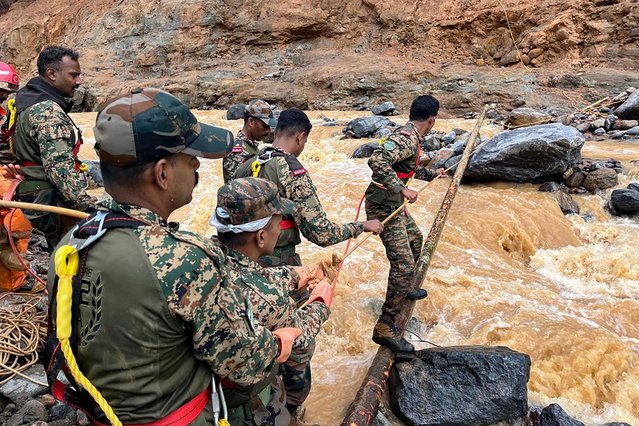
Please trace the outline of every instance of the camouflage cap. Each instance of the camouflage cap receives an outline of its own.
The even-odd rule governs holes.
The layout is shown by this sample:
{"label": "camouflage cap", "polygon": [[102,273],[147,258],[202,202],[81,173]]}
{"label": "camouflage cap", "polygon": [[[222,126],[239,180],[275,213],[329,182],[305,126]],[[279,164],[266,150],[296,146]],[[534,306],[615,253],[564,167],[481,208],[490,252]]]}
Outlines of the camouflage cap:
{"label": "camouflage cap", "polygon": [[233,134],[225,129],[198,122],[195,116],[179,99],[167,92],[158,89],[148,88],[143,89],[137,88],[104,102],[99,110],[94,131],[96,142],[95,148],[102,163],[118,166],[126,166],[147,164],[179,152],[205,158],[220,158],[229,153],[233,145]]}
{"label": "camouflage cap", "polygon": [[239,225],[251,222],[271,216],[275,214],[294,214],[296,210],[296,205],[293,201],[280,197],[277,186],[273,183],[264,179],[251,177],[235,179],[218,190],[217,199],[217,208],[223,208],[228,214],[226,221],[233,225]]}
{"label": "camouflage cap", "polygon": [[245,109],[245,114],[251,117],[259,119],[265,124],[270,126],[273,115],[273,108],[265,101],[260,99],[256,99],[249,102]]}

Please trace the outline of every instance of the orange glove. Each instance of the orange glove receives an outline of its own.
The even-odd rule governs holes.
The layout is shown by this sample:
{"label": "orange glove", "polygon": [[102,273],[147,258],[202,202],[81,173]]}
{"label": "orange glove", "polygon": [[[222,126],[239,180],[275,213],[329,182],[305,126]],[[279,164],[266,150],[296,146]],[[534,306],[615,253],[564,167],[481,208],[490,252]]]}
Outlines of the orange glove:
{"label": "orange glove", "polygon": [[334,293],[332,285],[326,280],[322,280],[315,286],[307,303],[309,304],[315,301],[320,301],[326,305],[330,308],[333,298]]}
{"label": "orange glove", "polygon": [[273,335],[275,335],[278,341],[278,344],[280,348],[280,353],[276,360],[278,363],[282,363],[286,361],[289,357],[291,353],[293,344],[296,338],[302,334],[302,330],[298,328],[289,327],[285,328],[281,328],[273,331]]}

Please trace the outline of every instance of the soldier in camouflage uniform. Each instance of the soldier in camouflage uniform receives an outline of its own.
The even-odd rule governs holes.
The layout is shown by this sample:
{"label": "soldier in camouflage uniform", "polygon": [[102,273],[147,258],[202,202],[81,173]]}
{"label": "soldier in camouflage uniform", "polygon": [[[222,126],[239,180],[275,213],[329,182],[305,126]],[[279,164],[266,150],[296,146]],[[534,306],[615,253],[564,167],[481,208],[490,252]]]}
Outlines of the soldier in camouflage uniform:
{"label": "soldier in camouflage uniform", "polygon": [[[262,263],[271,266],[280,264],[301,265],[301,260],[296,251],[296,246],[301,243],[300,233],[314,243],[323,247],[339,243],[350,238],[355,238],[365,231],[379,233],[383,228],[380,221],[374,219],[364,222],[352,222],[340,225],[329,220],[317,196],[315,187],[307,171],[297,158],[302,152],[312,127],[309,119],[303,111],[294,108],[282,111],[278,119],[273,146],[264,147],[258,155],[242,164],[235,175],[236,178],[250,176],[261,177],[271,181],[277,185],[280,196],[296,202],[299,209],[294,215],[285,215],[280,224],[281,233],[272,255],[259,258]],[[284,367],[284,376],[289,410],[292,412],[298,409],[309,394],[311,386],[311,377],[310,360],[315,347],[312,343],[306,350],[294,351]],[[308,292],[298,292],[294,297],[299,301],[304,300],[308,297]]]}
{"label": "soldier in camouflage uniform", "polygon": [[[389,136],[381,141],[367,163],[372,170],[372,181],[365,193],[365,207],[368,219],[378,219],[383,221],[407,199],[411,204],[417,200],[417,192],[408,188],[408,183],[420,166],[420,144],[422,137],[428,133],[434,125],[439,107],[438,101],[431,96],[420,96],[413,101],[410,112],[409,121],[406,125],[397,129]],[[421,253],[423,235],[406,209],[405,214],[399,214],[386,223],[380,237],[385,247],[390,266],[386,296],[382,311],[374,330],[373,339],[376,343],[386,346],[396,352],[410,353],[414,351],[414,346],[404,339],[395,326],[395,321],[405,300],[419,300],[426,297],[426,291],[422,289],[412,289],[414,266]],[[429,180],[444,173],[443,168],[434,172],[425,168],[420,174]]]}
{"label": "soldier in camouflage uniform", "polygon": [[[226,130],[199,123],[187,107],[169,93],[156,89],[136,89],[108,101],[98,114],[94,131],[106,191],[110,196],[99,203],[99,209],[110,214],[98,226],[106,233],[92,232],[100,237],[81,253],[78,311],[79,315],[76,356],[81,370],[109,402],[124,424],[141,424],[163,420],[169,424],[212,425],[219,414],[211,402],[212,375],[245,386],[260,382],[284,361],[301,330],[287,327],[272,332],[254,320],[250,303],[234,283],[223,252],[212,241],[178,228],[179,224],[167,220],[173,211],[189,203],[198,180],[199,157],[220,158],[232,149],[232,134]],[[61,246],[73,237],[85,242],[82,231],[99,227],[82,224],[62,239]],[[47,285],[54,301],[57,281],[51,264]],[[202,404],[184,414],[194,400]]]}
{"label": "soldier in camouflage uniform", "polygon": [[[243,289],[250,301],[257,321],[272,330],[284,327],[294,327],[302,329],[303,333],[295,342],[293,349],[306,348],[320,330],[323,323],[328,319],[330,302],[321,295],[325,294],[332,299],[330,284],[325,280],[316,285],[311,296],[311,302],[299,311],[289,292],[305,285],[309,278],[323,278],[320,267],[314,269],[320,273],[300,272],[300,268],[286,266],[265,268],[256,263],[260,256],[271,252],[280,233],[279,224],[283,214],[294,214],[296,209],[294,202],[279,197],[277,187],[272,182],[250,177],[237,179],[220,189],[218,193],[218,205],[209,223],[218,230],[218,237],[223,246],[237,286]],[[280,378],[274,378],[268,383],[263,383],[250,389],[230,389],[225,392],[227,403],[231,409],[230,419],[232,424],[253,425],[289,425],[291,418],[285,406],[286,400]]]}
{"label": "soldier in camouflage uniform", "polygon": [[257,99],[250,102],[246,107],[244,114],[244,123],[243,127],[238,133],[236,137],[234,146],[230,154],[223,159],[223,175],[224,183],[228,183],[233,177],[241,164],[258,153],[258,141],[264,140],[271,132],[271,126],[274,119],[273,110],[269,104],[263,100]]}
{"label": "soldier in camouflage uniform", "polygon": [[[16,97],[16,106],[17,118],[14,137],[14,149],[16,160],[22,169],[25,179],[17,189],[17,200],[22,201],[61,206],[89,212],[94,209],[95,198],[87,195],[87,180],[80,168],[81,164],[77,157],[82,140],[80,131],[68,114],[72,105],[65,99],[72,97],[75,91],[82,83],[78,52],[58,46],[49,46],[42,50],[37,61],[39,75],[28,82],[26,86],[19,90]],[[52,247],[73,223],[57,215],[27,210],[25,214],[35,227],[45,233]]]}

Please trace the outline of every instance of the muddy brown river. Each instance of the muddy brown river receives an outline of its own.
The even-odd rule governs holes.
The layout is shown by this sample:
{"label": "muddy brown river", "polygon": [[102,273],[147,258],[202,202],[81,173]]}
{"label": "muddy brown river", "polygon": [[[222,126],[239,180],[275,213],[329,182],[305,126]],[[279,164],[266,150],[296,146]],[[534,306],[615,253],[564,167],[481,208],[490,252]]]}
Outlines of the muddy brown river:
{"label": "muddy brown river", "polygon": [[[425,282],[430,297],[418,303],[413,315],[426,325],[420,338],[442,345],[500,345],[529,354],[532,360],[528,402],[543,406],[556,401],[572,415],[590,426],[616,420],[639,425],[639,221],[613,217],[603,208],[611,191],[574,197],[583,211],[580,216],[564,217],[551,194],[538,192],[537,185],[505,183],[461,185]],[[319,335],[313,364],[314,386],[306,406],[308,424],[339,425],[378,348],[371,340],[372,329],[384,296],[388,265],[380,239],[375,237],[371,238],[344,263],[330,318]],[[301,160],[310,172],[328,216],[338,222],[353,221],[357,206],[371,176],[365,160],[348,158],[355,147],[367,140],[341,140],[341,127],[321,127],[320,114],[344,121],[364,114],[360,112],[328,111],[308,113],[315,125]],[[217,188],[222,184],[221,161],[203,160],[193,202],[175,213],[172,219],[181,221],[187,229],[207,235],[214,233],[207,222],[215,203]],[[639,142],[588,142],[582,152],[585,158],[600,159],[617,158],[625,165],[619,188],[639,178],[639,166],[631,162],[639,159]],[[423,192],[410,211],[426,235],[450,180],[439,179]],[[198,111],[199,120],[228,128],[235,133],[241,126],[241,121],[225,121],[223,111]],[[342,253],[345,243],[324,250],[304,240],[299,250],[304,261],[313,262],[333,250]],[[472,129],[474,120],[438,120],[434,130],[448,131],[454,127]],[[75,114],[88,142],[92,141],[93,114]],[[85,158],[95,158],[90,142],[81,149]],[[486,126],[482,133],[489,137],[500,129]],[[430,345],[413,341],[418,349]],[[425,182],[415,181],[412,188],[418,188]],[[407,117],[393,117],[400,124]]]}

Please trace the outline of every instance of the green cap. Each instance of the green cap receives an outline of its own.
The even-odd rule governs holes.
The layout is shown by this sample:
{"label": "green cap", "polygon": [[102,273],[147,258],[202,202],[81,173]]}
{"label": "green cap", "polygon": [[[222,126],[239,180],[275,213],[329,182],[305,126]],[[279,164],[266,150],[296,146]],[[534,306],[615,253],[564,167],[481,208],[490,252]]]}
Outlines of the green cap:
{"label": "green cap", "polygon": [[[295,213],[296,205],[293,201],[280,197],[277,186],[273,183],[265,179],[250,177],[236,179],[219,189],[217,196],[217,214],[227,222],[233,225],[241,225],[271,216],[275,214],[290,215]],[[223,212],[218,211],[221,207]]]}
{"label": "green cap", "polygon": [[145,164],[157,161],[172,154],[183,153],[205,158],[221,158],[229,153],[233,145],[233,134],[225,129],[205,124],[199,123],[189,108],[176,97],[165,91],[150,88],[142,89],[138,88],[109,100],[99,109],[94,130],[96,142],[96,150],[102,163],[118,166],[128,166]]}

